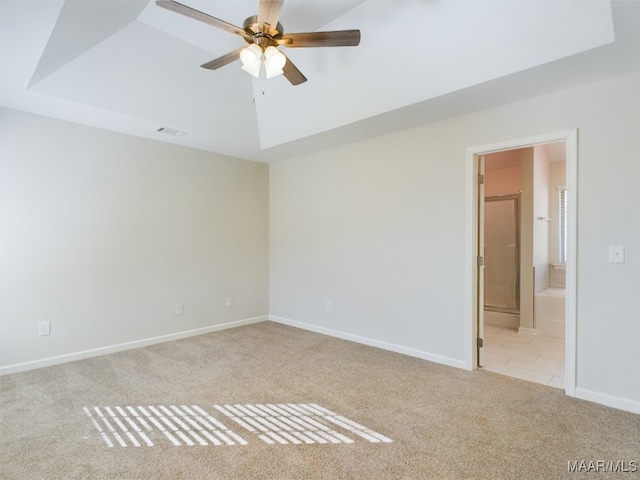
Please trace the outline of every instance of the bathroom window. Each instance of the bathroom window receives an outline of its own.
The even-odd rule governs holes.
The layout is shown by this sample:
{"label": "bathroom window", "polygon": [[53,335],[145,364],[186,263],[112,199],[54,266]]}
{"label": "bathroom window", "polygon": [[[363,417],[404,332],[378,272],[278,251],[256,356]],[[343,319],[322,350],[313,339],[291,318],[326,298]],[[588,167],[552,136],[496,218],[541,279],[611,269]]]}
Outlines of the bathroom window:
{"label": "bathroom window", "polygon": [[559,196],[559,242],[560,264],[566,264],[567,256],[567,191],[565,185],[558,186]]}

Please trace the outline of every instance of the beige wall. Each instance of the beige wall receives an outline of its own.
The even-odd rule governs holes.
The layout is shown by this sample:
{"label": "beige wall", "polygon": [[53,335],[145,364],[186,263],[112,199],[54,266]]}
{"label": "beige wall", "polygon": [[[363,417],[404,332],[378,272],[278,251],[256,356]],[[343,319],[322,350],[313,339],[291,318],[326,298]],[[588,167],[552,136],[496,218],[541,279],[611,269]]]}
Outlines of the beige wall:
{"label": "beige wall", "polygon": [[534,149],[534,158],[533,167],[534,169],[533,196],[534,207],[533,214],[534,253],[533,260],[534,267],[541,266],[547,267],[549,263],[549,228],[550,222],[545,220],[539,220],[539,217],[550,218],[549,205],[549,160],[547,156],[545,146],[536,146]]}
{"label": "beige wall", "polygon": [[[640,77],[636,73],[504,105],[339,148],[265,166],[7,110],[0,110],[0,365],[13,364],[254,318],[270,311],[274,318],[358,340],[364,340],[462,368],[469,364],[470,346],[465,341],[471,328],[466,285],[469,207],[466,150],[470,147],[578,127],[577,396],[640,412],[640,321],[640,161]],[[608,263],[608,245],[626,245],[626,263]],[[37,323],[51,320],[52,335],[37,337]],[[184,303],[185,315],[175,316],[174,303]],[[223,307],[226,296],[234,296],[233,308]]]}
{"label": "beige wall", "polygon": [[521,189],[521,177],[522,173],[520,165],[516,167],[504,168],[487,171],[485,175],[486,179],[485,188],[485,197],[505,195],[519,194]]}
{"label": "beige wall", "polygon": [[[640,76],[628,75],[520,101],[336,149],[272,164],[270,172],[270,311],[276,318],[310,328],[394,347],[452,365],[468,365],[471,347],[464,342],[472,321],[468,316],[465,279],[467,208],[466,148],[569,129],[579,128],[578,192],[577,339],[577,394],[585,398],[612,402],[640,412],[640,323],[637,316],[640,309],[640,175]],[[608,244],[626,245],[626,264],[608,264]],[[327,300],[332,301],[332,312],[324,308]]]}
{"label": "beige wall", "polygon": [[[0,111],[0,366],[13,365],[244,320],[268,314],[268,166],[4,109]],[[38,337],[38,322],[51,321],[51,336]],[[184,315],[175,316],[175,303],[184,304]],[[225,308],[225,297],[233,296],[233,307]]]}

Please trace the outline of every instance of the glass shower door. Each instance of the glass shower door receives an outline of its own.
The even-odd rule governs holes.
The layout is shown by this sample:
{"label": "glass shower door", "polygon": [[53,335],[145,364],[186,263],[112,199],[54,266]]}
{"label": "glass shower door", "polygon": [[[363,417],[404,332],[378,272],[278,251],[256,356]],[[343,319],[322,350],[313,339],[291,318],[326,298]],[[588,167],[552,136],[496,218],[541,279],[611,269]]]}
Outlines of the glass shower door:
{"label": "glass shower door", "polygon": [[519,313],[519,195],[508,195],[510,196],[489,197],[485,198],[485,226],[484,230],[485,256],[485,310],[509,313]]}

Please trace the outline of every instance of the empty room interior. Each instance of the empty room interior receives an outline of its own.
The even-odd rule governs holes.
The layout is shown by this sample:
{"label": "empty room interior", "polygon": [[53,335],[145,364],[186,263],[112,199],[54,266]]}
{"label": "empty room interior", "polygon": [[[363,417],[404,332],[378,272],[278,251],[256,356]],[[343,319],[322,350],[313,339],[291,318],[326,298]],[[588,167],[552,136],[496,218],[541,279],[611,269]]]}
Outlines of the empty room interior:
{"label": "empty room interior", "polygon": [[244,479],[405,479],[590,478],[594,472],[631,479],[640,467],[640,3],[633,0],[444,1],[309,0],[0,0],[0,465],[1,478]]}

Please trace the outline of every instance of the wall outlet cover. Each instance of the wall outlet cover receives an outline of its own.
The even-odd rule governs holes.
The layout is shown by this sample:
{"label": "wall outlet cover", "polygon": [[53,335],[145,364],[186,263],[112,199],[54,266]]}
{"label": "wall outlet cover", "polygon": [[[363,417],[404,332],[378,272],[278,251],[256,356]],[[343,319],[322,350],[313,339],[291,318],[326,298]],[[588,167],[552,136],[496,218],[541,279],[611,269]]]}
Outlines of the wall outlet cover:
{"label": "wall outlet cover", "polygon": [[50,335],[50,322],[46,321],[47,322],[40,322],[38,326],[39,326],[39,336],[43,336]]}

